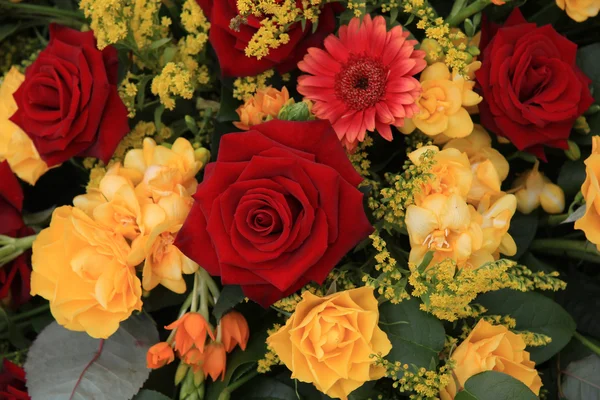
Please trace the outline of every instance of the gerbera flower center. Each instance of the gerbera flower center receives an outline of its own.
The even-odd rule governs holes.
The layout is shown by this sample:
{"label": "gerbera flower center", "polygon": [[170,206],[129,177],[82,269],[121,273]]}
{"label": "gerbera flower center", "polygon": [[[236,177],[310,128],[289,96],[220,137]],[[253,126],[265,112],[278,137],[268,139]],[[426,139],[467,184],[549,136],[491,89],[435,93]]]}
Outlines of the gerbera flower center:
{"label": "gerbera flower center", "polygon": [[374,106],[385,94],[388,71],[380,60],[368,56],[350,55],[349,59],[342,67],[335,77],[335,84],[334,88],[337,97],[341,100],[350,108],[356,110],[362,110]]}

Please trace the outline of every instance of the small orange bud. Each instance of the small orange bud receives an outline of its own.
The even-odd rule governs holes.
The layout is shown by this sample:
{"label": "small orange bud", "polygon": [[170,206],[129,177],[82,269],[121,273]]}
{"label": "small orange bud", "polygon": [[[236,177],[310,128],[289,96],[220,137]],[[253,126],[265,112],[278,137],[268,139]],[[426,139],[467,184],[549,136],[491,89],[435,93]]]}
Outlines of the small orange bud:
{"label": "small orange bud", "polygon": [[190,366],[195,373],[201,370],[204,363],[206,354],[201,352],[195,348],[191,348],[183,357],[184,363]]}
{"label": "small orange bud", "polygon": [[242,350],[245,350],[249,337],[249,329],[248,324],[243,315],[235,310],[224,315],[221,319],[220,323],[222,331],[222,343],[224,344],[225,348],[228,353],[234,349],[236,345],[239,345]]}
{"label": "small orange bud", "polygon": [[236,110],[241,121],[232,123],[239,129],[249,130],[251,126],[256,125],[277,117],[282,107],[290,101],[289,93],[286,87],[283,87],[281,91],[271,87],[257,90],[257,93]]}
{"label": "small orange bud", "polygon": [[219,342],[210,342],[206,347],[204,356],[205,356],[203,368],[205,377],[210,375],[213,381],[216,381],[221,374],[221,380],[224,380],[226,369],[226,353],[225,348],[223,344]]}
{"label": "small orange bud", "polygon": [[196,312],[188,312],[176,321],[164,328],[170,330],[177,329],[175,336],[175,348],[183,357],[193,346],[201,352],[204,352],[206,337],[207,333],[214,341],[214,336],[208,323],[202,315]]}
{"label": "small orange bud", "polygon": [[151,347],[147,352],[147,367],[152,369],[156,369],[161,367],[174,361],[175,356],[173,350],[170,345],[166,342],[159,342]]}

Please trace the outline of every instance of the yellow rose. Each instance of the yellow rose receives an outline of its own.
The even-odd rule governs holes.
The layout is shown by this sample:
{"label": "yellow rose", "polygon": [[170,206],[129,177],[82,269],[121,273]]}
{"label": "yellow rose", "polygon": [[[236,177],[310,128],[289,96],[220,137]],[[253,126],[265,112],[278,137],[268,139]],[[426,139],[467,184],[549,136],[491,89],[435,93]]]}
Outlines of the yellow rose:
{"label": "yellow rose", "polygon": [[448,196],[438,193],[427,196],[422,201],[420,205],[411,205],[407,208],[405,220],[411,246],[409,258],[410,263],[419,264],[427,252],[434,251],[433,262],[437,263],[449,258],[455,260],[459,266],[464,266],[475,251],[481,249],[483,238],[483,233],[480,225],[475,217],[477,213],[473,207],[468,205],[463,198],[456,194]]}
{"label": "yellow rose", "polygon": [[[501,325],[495,326],[482,319],[477,324],[466,339],[454,350],[451,357],[457,364],[453,371],[458,389],[461,390],[468,379],[476,374],[486,371],[497,371],[505,373],[522,382],[538,395],[543,382],[535,368],[535,363],[531,361],[529,352],[525,351],[526,344],[522,338]],[[441,392],[442,399],[452,399],[456,393],[456,387],[452,384]]]}
{"label": "yellow rose", "polygon": [[373,289],[368,287],[361,288],[340,292],[321,298],[306,291],[292,316],[288,319],[287,324],[267,339],[267,344],[273,349],[280,359],[292,372],[292,378],[305,382],[312,383],[322,392],[333,398],[347,399],[348,395],[367,381],[383,378],[385,371],[383,367],[374,365],[370,354],[388,355],[392,347],[386,335],[378,326],[379,315],[377,299],[373,296]]}
{"label": "yellow rose", "polygon": [[592,136],[592,154],[585,160],[586,170],[586,179],[582,186],[581,191],[586,202],[586,210],[584,216],[576,221],[574,227],[577,229],[584,231],[586,237],[590,242],[595,243],[600,252],[600,187],[598,181],[600,174],[600,136]]}
{"label": "yellow rose", "polygon": [[467,155],[456,149],[446,149],[441,151],[435,146],[424,146],[408,154],[409,159],[417,166],[421,164],[421,156],[427,151],[434,152],[433,163],[430,172],[432,177],[427,182],[423,184],[420,191],[415,197],[415,202],[418,206],[422,199],[433,193],[440,193],[448,196],[455,193],[466,199],[467,195],[472,187],[473,177],[470,164]]}
{"label": "yellow rose", "polygon": [[578,22],[582,22],[586,20],[590,17],[594,17],[599,14],[600,8],[600,0],[556,0],[557,6],[566,11],[569,17]]}
{"label": "yellow rose", "polygon": [[9,119],[18,109],[17,105],[13,97],[13,93],[19,88],[25,78],[14,66],[5,76],[3,83],[0,86],[0,161],[7,160],[12,170],[18,177],[32,185],[48,170],[48,166],[41,158],[31,139],[15,124]]}
{"label": "yellow rose", "polygon": [[203,163],[197,160],[192,146],[189,141],[183,138],[178,138],[170,148],[158,144],[151,138],[145,138],[143,142],[143,149],[130,150],[126,155],[124,161],[124,166],[127,171],[134,171],[138,176],[131,176],[133,183],[136,187],[136,193],[141,197],[152,197],[155,201],[162,197],[178,192],[177,186],[182,186],[190,196],[195,192],[198,184],[195,176],[202,167]]}
{"label": "yellow rose", "polygon": [[[426,68],[421,74],[422,94],[418,101],[420,112],[412,118],[412,124],[426,134],[432,136],[443,134],[451,138],[464,137],[470,134],[473,129],[473,123],[469,114],[465,107],[475,106],[483,99],[472,90],[474,83],[457,74],[451,74],[448,68],[444,63],[438,62]],[[410,123],[402,130],[405,134],[411,127]]]}
{"label": "yellow rose", "polygon": [[280,91],[272,87],[268,87],[264,89],[259,89],[255,95],[247,100],[243,105],[239,107],[236,111],[240,119],[240,122],[234,121],[233,123],[238,129],[249,130],[252,126],[257,125],[277,117],[282,107],[290,101],[289,92],[285,86]]}
{"label": "yellow rose", "polygon": [[128,266],[126,262],[130,249],[124,237],[101,226],[81,210],[67,205],[56,209],[53,214],[50,226],[42,231],[33,244],[31,287],[31,295],[39,295],[50,301],[51,312],[58,323],[73,331],[84,331],[94,338],[107,338],[117,330],[120,322],[128,318],[134,310],[141,310],[141,282],[136,276],[135,269]]}

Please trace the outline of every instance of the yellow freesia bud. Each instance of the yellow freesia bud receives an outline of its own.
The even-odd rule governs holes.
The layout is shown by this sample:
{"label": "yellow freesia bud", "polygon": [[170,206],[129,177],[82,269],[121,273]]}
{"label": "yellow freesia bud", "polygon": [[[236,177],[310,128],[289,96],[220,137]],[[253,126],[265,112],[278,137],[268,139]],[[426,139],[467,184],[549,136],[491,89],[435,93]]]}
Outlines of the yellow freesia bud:
{"label": "yellow freesia bud", "polygon": [[210,151],[203,147],[201,147],[194,150],[194,154],[196,161],[197,161],[201,162],[204,167],[210,160],[211,156],[211,155]]}
{"label": "yellow freesia bud", "polygon": [[569,146],[567,150],[565,150],[565,154],[569,159],[574,161],[578,160],[581,156],[581,152],[578,146],[574,141],[568,140],[568,146]]}
{"label": "yellow freesia bud", "polygon": [[[528,214],[540,206],[541,202],[541,196],[544,189],[547,184],[552,184],[549,179],[542,174],[539,170],[539,161],[537,161],[531,170],[527,171],[517,178],[513,184],[513,189],[511,190],[515,195],[517,199],[517,209],[524,214]],[[554,201],[546,197],[546,201],[550,203]],[[549,189],[551,194],[553,189]],[[551,207],[551,209],[555,209],[557,207]],[[564,198],[562,202],[564,203]]]}
{"label": "yellow freesia bud", "polygon": [[597,0],[556,0],[557,6],[563,10],[565,10],[568,16],[575,21],[582,22],[586,20],[591,17],[595,17],[599,13],[600,9],[600,2]]}
{"label": "yellow freesia bud", "polygon": [[540,203],[545,212],[552,214],[558,214],[562,213],[565,207],[565,198],[564,191],[558,185],[551,183],[546,183],[540,195]]}

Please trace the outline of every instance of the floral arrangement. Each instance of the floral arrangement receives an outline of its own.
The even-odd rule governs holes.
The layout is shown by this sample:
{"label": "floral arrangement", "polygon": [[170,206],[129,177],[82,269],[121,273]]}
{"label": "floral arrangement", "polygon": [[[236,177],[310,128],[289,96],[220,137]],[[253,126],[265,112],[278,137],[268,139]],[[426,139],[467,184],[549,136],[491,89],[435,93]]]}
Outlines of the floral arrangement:
{"label": "floral arrangement", "polygon": [[0,388],[0,399],[271,400],[321,399],[506,400],[554,399],[585,400],[600,398],[600,328],[596,316],[600,303],[600,0],[79,0],[0,0]]}

